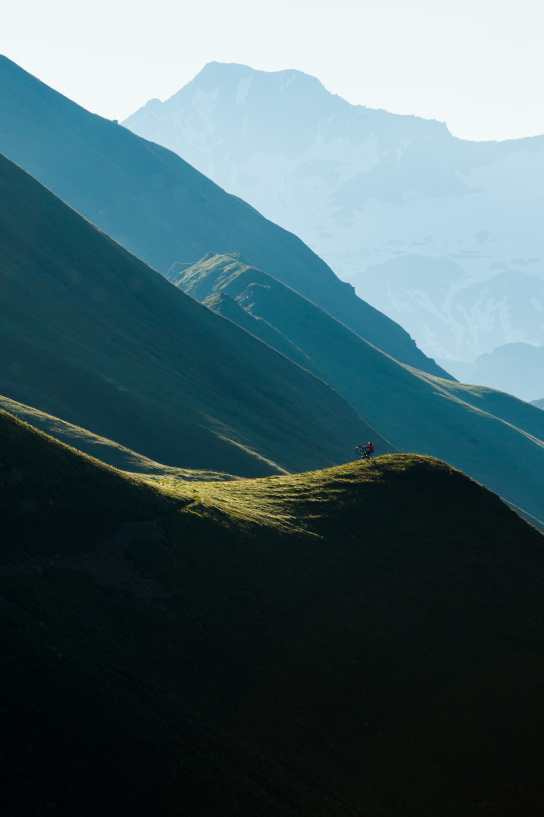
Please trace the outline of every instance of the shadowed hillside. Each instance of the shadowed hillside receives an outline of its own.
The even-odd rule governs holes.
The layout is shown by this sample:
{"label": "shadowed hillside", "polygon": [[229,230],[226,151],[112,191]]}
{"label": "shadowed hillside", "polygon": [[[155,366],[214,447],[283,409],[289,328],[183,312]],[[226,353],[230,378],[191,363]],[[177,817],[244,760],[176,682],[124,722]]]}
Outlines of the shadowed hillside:
{"label": "shadowed hillside", "polygon": [[544,529],[544,484],[541,477],[544,467],[544,414],[514,397],[488,389],[438,379],[400,364],[363,340],[318,307],[270,276],[250,266],[237,256],[208,256],[188,269],[173,267],[170,274],[173,281],[187,292],[297,361],[303,359],[307,368],[330,385],[349,402],[352,407],[400,450],[429,454],[451,463],[538,519]]}
{"label": "shadowed hillside", "polygon": [[0,547],[0,606],[2,610],[2,797],[5,813],[36,817],[45,813],[142,817],[178,815],[345,816],[474,817],[487,810],[504,817],[537,815],[543,795],[544,719],[541,684],[544,667],[543,537],[483,488],[435,459],[398,455],[297,476],[222,483],[197,483],[162,493],[70,450],[1,412],[0,424],[3,537]]}
{"label": "shadowed hillside", "polygon": [[224,473],[212,471],[199,471],[163,465],[120,445],[116,442],[92,433],[85,429],[66,422],[56,417],[0,395],[0,408],[65,444],[106,464],[130,473],[144,474],[148,477],[155,476],[169,477],[182,480],[213,480],[232,479],[233,477]]}
{"label": "shadowed hillside", "polygon": [[348,460],[355,444],[372,432],[350,407],[324,383],[180,291],[85,220],[13,163],[0,155],[0,394],[93,432],[167,465],[253,476],[336,464]]}
{"label": "shadowed hillside", "polygon": [[340,281],[328,266],[295,236],[268,221],[243,201],[226,193],[172,152],[136,136],[126,129],[90,113],[51,89],[4,57],[0,57],[0,151],[25,169],[83,215],[154,268],[165,274],[173,263],[180,261],[194,263],[207,252],[240,252],[262,269],[274,271],[275,275],[330,312],[368,340],[398,359],[432,373],[448,377],[446,373],[420,352],[408,334],[395,323],[357,297],[352,287]]}

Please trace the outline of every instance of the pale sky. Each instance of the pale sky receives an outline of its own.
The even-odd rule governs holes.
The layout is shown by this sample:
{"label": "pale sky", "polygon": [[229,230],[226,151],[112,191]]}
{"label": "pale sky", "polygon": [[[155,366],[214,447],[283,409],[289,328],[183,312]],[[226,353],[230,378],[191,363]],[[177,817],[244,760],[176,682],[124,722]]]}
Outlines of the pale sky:
{"label": "pale sky", "polygon": [[171,0],[10,0],[1,11],[0,52],[40,79],[88,109],[109,118],[124,119],[153,96],[165,100],[188,82],[210,61],[242,63],[261,70],[272,71],[295,68],[317,77],[327,89],[355,104],[445,121],[454,135],[469,139],[503,139],[544,134],[544,4],[543,0],[313,0],[195,0],[175,3]]}

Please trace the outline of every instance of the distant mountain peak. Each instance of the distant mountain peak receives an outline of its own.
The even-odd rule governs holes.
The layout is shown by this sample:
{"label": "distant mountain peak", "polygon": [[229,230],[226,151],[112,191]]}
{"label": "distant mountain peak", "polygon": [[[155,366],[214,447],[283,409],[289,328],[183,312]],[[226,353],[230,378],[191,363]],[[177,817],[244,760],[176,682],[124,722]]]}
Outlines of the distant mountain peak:
{"label": "distant mountain peak", "polygon": [[[237,104],[244,101],[251,85],[259,88],[259,94],[282,94],[288,91],[297,95],[304,94],[318,99],[332,96],[318,79],[297,69],[284,69],[277,71],[266,71],[253,68],[244,64],[232,63],[223,63],[214,61],[206,64],[190,83],[184,86],[167,101],[178,99],[199,90],[206,92],[214,91],[220,88],[222,93],[228,93],[237,92],[236,100]],[[240,88],[240,83],[247,83],[246,88]],[[342,100],[345,105],[350,104]],[[143,112],[143,107],[138,113]]]}
{"label": "distant mountain peak", "polygon": [[229,76],[235,78],[249,74],[254,77],[259,78],[272,78],[281,80],[286,79],[302,79],[318,85],[324,87],[318,78],[297,69],[291,68],[274,71],[267,71],[260,69],[256,69],[245,64],[237,63],[226,63],[215,61],[211,61],[205,65],[192,81],[195,82],[200,79],[212,77],[219,78],[223,81]]}
{"label": "distant mountain peak", "polygon": [[[123,123],[135,133],[171,149],[225,189],[250,204],[269,219],[299,236],[369,303],[401,324],[429,357],[472,365],[481,354],[516,341],[544,347],[544,244],[540,228],[542,212],[541,180],[544,169],[544,136],[499,142],[474,142],[453,137],[445,122],[355,105],[329,92],[319,80],[295,69],[268,72],[241,65],[215,62],[205,66],[202,72],[156,112],[143,109]],[[517,378],[518,370],[508,377],[509,385]],[[531,395],[535,385],[526,377]]]}
{"label": "distant mountain peak", "polygon": [[141,109],[141,111],[149,111],[155,108],[159,108],[162,104],[161,100],[158,98],[152,98],[146,103],[144,105]]}

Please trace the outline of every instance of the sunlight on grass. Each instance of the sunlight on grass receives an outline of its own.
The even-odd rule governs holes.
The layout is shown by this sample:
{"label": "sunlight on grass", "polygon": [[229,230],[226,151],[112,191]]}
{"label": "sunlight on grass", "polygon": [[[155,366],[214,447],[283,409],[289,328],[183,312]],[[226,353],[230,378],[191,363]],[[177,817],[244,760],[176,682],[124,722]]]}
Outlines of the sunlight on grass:
{"label": "sunlight on grass", "polygon": [[134,475],[164,492],[171,497],[186,502],[185,510],[204,514],[216,511],[233,521],[280,529],[292,532],[308,531],[309,523],[321,517],[330,504],[343,504],[349,500],[351,491],[359,491],[365,483],[374,484],[383,480],[384,476],[402,472],[418,463],[427,462],[450,471],[455,470],[429,457],[417,457],[413,455],[386,455],[370,461],[359,461],[328,469],[285,476],[272,476],[253,480],[242,479],[232,480],[225,476],[225,481],[207,481],[203,472],[188,472],[194,476],[169,477],[150,475]]}

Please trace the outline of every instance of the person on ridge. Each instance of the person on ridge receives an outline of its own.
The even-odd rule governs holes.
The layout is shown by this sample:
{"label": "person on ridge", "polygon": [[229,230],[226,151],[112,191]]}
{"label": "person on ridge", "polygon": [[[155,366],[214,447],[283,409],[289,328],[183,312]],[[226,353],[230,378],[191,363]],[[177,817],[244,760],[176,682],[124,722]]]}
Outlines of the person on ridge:
{"label": "person on ridge", "polygon": [[373,443],[369,441],[365,447],[365,451],[368,452],[369,455],[373,455],[374,453],[374,447]]}

